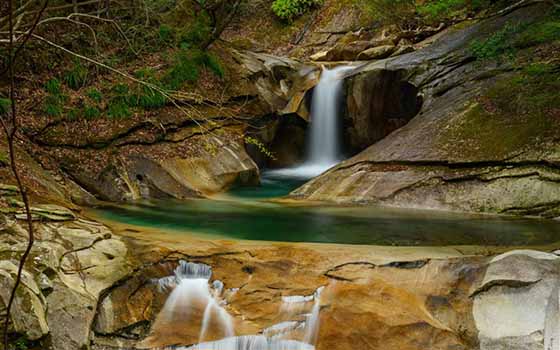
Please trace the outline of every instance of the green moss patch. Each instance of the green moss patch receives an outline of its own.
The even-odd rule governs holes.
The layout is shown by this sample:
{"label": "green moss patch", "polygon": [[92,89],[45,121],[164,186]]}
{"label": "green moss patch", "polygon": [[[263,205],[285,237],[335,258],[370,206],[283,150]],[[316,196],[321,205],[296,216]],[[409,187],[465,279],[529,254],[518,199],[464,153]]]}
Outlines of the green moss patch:
{"label": "green moss patch", "polygon": [[520,71],[500,79],[470,106],[457,124],[442,134],[441,141],[447,148],[461,149],[465,158],[500,159],[513,155],[517,152],[544,143],[560,136],[560,100],[557,95],[560,90],[560,67],[542,63],[535,63],[527,66]]}

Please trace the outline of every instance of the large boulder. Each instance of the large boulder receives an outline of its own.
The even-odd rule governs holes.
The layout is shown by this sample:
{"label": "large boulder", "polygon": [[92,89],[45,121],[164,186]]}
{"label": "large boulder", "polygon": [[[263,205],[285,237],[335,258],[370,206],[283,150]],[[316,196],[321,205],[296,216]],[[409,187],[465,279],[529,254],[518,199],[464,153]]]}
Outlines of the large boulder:
{"label": "large boulder", "polygon": [[560,266],[559,256],[531,251],[513,251],[493,258],[490,262],[483,279],[472,293],[473,303],[473,316],[479,333],[480,345],[480,350],[496,350],[501,349],[524,350],[557,349],[560,334],[557,321],[560,310],[558,304],[558,277]]}

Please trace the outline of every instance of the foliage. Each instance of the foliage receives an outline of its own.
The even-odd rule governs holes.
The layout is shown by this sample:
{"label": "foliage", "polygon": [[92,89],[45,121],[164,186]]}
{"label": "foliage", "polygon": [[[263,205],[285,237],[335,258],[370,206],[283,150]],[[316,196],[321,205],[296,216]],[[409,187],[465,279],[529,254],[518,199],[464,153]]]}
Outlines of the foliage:
{"label": "foliage", "polygon": [[84,117],[87,119],[95,119],[101,116],[101,112],[98,107],[94,106],[85,106],[83,113]]}
{"label": "foliage", "polygon": [[557,137],[560,120],[557,115],[560,110],[560,101],[557,97],[560,86],[560,67],[542,63],[533,63],[516,72],[507,75],[499,79],[486,91],[480,97],[477,103],[469,108],[462,122],[445,132],[443,138],[447,142],[460,142],[465,145],[464,149],[465,155],[475,152],[483,152],[492,157],[505,157],[517,151],[522,147],[529,147],[537,143],[546,142]]}
{"label": "foliage", "polygon": [[45,89],[48,93],[53,95],[57,95],[61,93],[61,84],[59,80],[55,78],[53,78],[46,82],[44,88],[45,86]]}
{"label": "foliage", "polygon": [[199,74],[198,68],[196,62],[193,60],[189,51],[182,49],[176,53],[173,64],[169,70],[164,74],[163,81],[166,87],[173,90],[178,90],[186,82],[194,82],[198,80]]}
{"label": "foliage", "polygon": [[3,165],[8,165],[9,163],[8,155],[3,152],[0,151],[0,165],[5,166]]}
{"label": "foliage", "polygon": [[113,96],[109,102],[107,109],[107,116],[111,119],[122,119],[130,117],[132,114],[129,108],[128,102],[129,98],[129,89],[127,85],[123,84],[117,84],[112,88],[112,92]]}
{"label": "foliage", "polygon": [[103,96],[101,92],[97,89],[95,88],[91,88],[93,89],[88,90],[86,94],[89,98],[95,102],[100,103],[102,100]]}
{"label": "foliage", "polygon": [[8,114],[11,104],[11,103],[10,99],[0,97],[0,116],[7,114]]}
{"label": "foliage", "polygon": [[516,24],[509,22],[502,28],[485,40],[478,40],[471,43],[470,48],[471,53],[478,59],[481,60],[509,58],[513,58],[520,49],[560,40],[560,14],[554,13],[542,20],[536,23],[530,25],[524,24]]}
{"label": "foliage", "polygon": [[66,85],[72,89],[77,90],[81,88],[86,85],[88,76],[88,69],[82,65],[80,61],[75,61],[71,69],[65,73],[63,78]]}
{"label": "foliage", "polygon": [[49,116],[58,116],[62,115],[64,102],[65,102],[67,97],[62,93],[62,89],[61,84],[59,80],[54,78],[46,82],[44,87],[47,93],[43,106],[43,111]]}
{"label": "foliage", "polygon": [[225,73],[224,70],[217,57],[211,53],[206,51],[196,50],[192,53],[194,61],[197,65],[202,66],[207,68],[220,78],[223,78]]}
{"label": "foliage", "polygon": [[417,11],[427,22],[442,21],[451,18],[465,11],[478,11],[490,5],[492,1],[488,0],[431,0],[423,4],[417,6]]}
{"label": "foliage", "polygon": [[363,0],[361,2],[365,8],[366,12],[375,20],[387,25],[392,24],[397,24],[404,26],[414,21],[416,15],[415,0]]}
{"label": "foliage", "polygon": [[519,24],[515,24],[508,22],[504,27],[485,40],[476,40],[471,43],[470,48],[471,53],[479,60],[495,59],[500,58],[505,55],[510,58],[514,55],[515,51],[514,42],[515,35],[523,29]]}
{"label": "foliage", "polygon": [[30,346],[32,346],[31,341],[30,341],[25,337],[21,336],[23,337],[20,337],[13,342],[14,348],[12,349],[17,350],[26,350],[30,349]]}
{"label": "foliage", "polygon": [[206,41],[211,34],[212,30],[207,16],[200,14],[193,22],[190,26],[182,29],[178,34],[178,45],[185,47],[197,47],[202,43]]}
{"label": "foliage", "polygon": [[544,43],[549,42],[560,40],[560,16],[556,16],[547,21],[542,22],[534,25],[528,28],[517,38],[516,43],[517,47],[527,47]]}
{"label": "foliage", "polygon": [[244,140],[246,144],[250,144],[256,146],[258,150],[262,153],[267,157],[271,159],[276,159],[274,155],[262,142],[257,139],[250,136],[245,136]]}
{"label": "foliage", "polygon": [[322,0],[275,0],[272,5],[272,9],[276,16],[283,20],[290,21],[300,16],[313,7],[322,4]]}

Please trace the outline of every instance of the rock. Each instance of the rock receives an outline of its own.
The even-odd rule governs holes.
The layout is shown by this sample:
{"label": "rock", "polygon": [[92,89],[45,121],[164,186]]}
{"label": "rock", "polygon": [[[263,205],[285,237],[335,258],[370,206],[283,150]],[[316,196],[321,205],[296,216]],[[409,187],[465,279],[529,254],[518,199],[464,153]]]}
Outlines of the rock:
{"label": "rock", "polygon": [[418,88],[407,82],[404,75],[397,71],[379,70],[372,70],[346,79],[347,100],[346,125],[347,142],[355,152],[362,150],[388,135],[396,129],[404,125],[417,114],[422,104],[422,99],[419,95]]}
{"label": "rock", "polygon": [[404,45],[402,46],[398,46],[396,50],[392,53],[390,57],[394,57],[402,55],[413,52],[415,51],[414,46],[410,45]]}
{"label": "rock", "polygon": [[372,46],[372,43],[368,41],[357,41],[349,43],[342,43],[338,44],[333,48],[328,51],[325,57],[327,61],[351,61],[356,60],[357,56],[362,52]]}
{"label": "rock", "polygon": [[[36,241],[23,273],[22,284],[17,294],[12,312],[12,332],[25,336],[28,340],[38,340],[44,349],[71,350],[89,347],[92,323],[96,310],[98,299],[103,290],[114,284],[130,271],[126,248],[120,239],[113,238],[108,229],[100,224],[76,218],[74,221],[40,222],[35,224]],[[10,259],[16,259],[24,250],[26,233],[17,222],[11,220],[8,229],[0,228],[0,245],[4,258],[6,248],[10,251]],[[0,260],[0,300],[5,306],[17,269],[12,260]],[[68,209],[62,207],[42,205],[40,209],[62,213],[68,213]]]}
{"label": "rock", "polygon": [[[42,205],[35,205],[30,208],[33,220],[61,221],[67,221],[74,220],[75,216],[72,211],[64,207],[52,204],[44,204]],[[16,215],[16,218],[20,220],[26,220],[27,216],[24,210],[19,210]]]}
{"label": "rock", "polygon": [[[558,298],[557,290],[557,282],[560,265],[557,257],[553,255],[541,257],[522,251],[514,251],[503,256],[499,256],[491,260],[483,280],[474,294],[473,314],[479,334],[481,350],[510,349],[543,349],[543,340],[545,332],[545,323],[548,316],[546,311],[558,314],[558,307],[552,310],[547,307],[552,292],[556,290],[556,298]],[[557,341],[557,329],[554,335]]]}
{"label": "rock", "polygon": [[[29,272],[24,271],[22,278],[21,286],[15,298],[11,315],[12,325],[11,331],[16,333],[23,334],[30,340],[36,340],[41,338],[49,333],[49,327],[46,316],[46,302],[38,286]],[[15,280],[17,273],[17,266],[10,262],[4,260],[0,262],[0,299],[3,310],[8,302]]]}
{"label": "rock", "polygon": [[310,60],[315,61],[324,61],[326,60],[328,55],[328,51],[321,51],[309,56]]}
{"label": "rock", "polygon": [[385,58],[389,56],[395,51],[396,47],[393,45],[385,45],[383,46],[378,46],[367,49],[359,53],[357,57],[358,60],[367,60],[380,59]]}
{"label": "rock", "polygon": [[222,140],[216,137],[209,137],[209,150],[204,152],[202,156],[190,158],[180,158],[168,159],[162,163],[163,168],[170,173],[172,177],[188,188],[195,189],[205,194],[220,193],[236,183],[243,185],[255,185],[259,183],[259,169],[252,159],[246,153],[242,143]]}

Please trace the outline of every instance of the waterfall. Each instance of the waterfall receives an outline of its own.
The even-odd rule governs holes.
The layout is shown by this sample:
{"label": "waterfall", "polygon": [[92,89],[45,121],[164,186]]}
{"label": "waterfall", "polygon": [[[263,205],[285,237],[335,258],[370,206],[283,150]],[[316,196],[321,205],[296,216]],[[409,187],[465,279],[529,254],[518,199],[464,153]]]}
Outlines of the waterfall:
{"label": "waterfall", "polygon": [[[173,275],[152,281],[157,284],[160,291],[171,291],[171,292],[155,322],[148,340],[143,346],[151,348],[168,349],[199,350],[314,350],[319,324],[320,302],[322,287],[318,288],[313,294],[304,296],[287,296],[283,297],[277,318],[280,322],[262,330],[262,334],[235,336],[234,324],[233,319],[225,309],[224,284],[220,281],[214,281],[211,285],[212,268],[207,265],[180,261]],[[198,337],[198,344],[190,346],[163,346],[159,344],[181,344],[181,330],[185,324],[200,321],[200,331]],[[219,332],[224,338],[214,341],[206,341],[211,324],[219,326]],[[196,311],[203,316],[197,318],[193,316]],[[167,337],[173,338],[171,343]]]}
{"label": "waterfall", "polygon": [[340,66],[331,69],[323,68],[320,80],[313,92],[310,122],[310,130],[307,135],[307,151],[304,163],[296,167],[269,171],[268,173],[273,176],[307,179],[317,176],[335,165],[342,160],[342,149],[340,137],[340,122],[341,118],[339,114],[341,104],[343,81],[342,77],[343,73],[354,68],[347,66]]}
{"label": "waterfall", "polygon": [[341,66],[330,70],[324,69],[318,84],[314,89],[312,101],[310,130],[308,144],[308,152],[307,159],[304,165],[317,167],[324,170],[330,168],[341,160],[341,144],[339,134],[340,128],[339,121],[340,99],[344,80],[340,78],[341,74],[350,69],[349,67]]}
{"label": "waterfall", "polygon": [[200,322],[200,331],[198,335],[199,342],[203,342],[208,335],[211,325],[213,325],[214,334],[218,333],[224,337],[231,337],[235,336],[233,319],[224,307],[225,303],[222,296],[223,292],[223,283],[219,281],[214,281],[211,286],[209,282],[212,275],[212,269],[209,265],[179,261],[179,264],[175,270],[173,275],[153,281],[161,292],[171,291],[151,330],[150,336],[144,341],[148,344],[157,343],[164,343],[171,338],[181,340],[183,335],[176,330],[181,329],[181,324],[188,324],[194,322]]}

